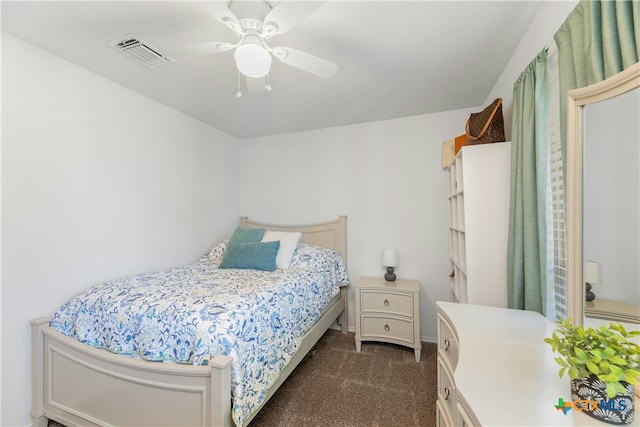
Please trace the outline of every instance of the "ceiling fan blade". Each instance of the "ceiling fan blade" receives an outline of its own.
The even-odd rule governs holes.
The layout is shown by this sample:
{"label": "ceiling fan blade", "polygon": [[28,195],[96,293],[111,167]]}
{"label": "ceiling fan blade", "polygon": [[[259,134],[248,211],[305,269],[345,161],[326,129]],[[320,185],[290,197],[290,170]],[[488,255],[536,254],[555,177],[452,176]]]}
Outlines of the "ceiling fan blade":
{"label": "ceiling fan blade", "polygon": [[237,35],[241,35],[242,30],[240,25],[236,16],[228,7],[229,1],[218,1],[212,1],[204,2],[203,5],[204,9],[217,20],[232,29]]}
{"label": "ceiling fan blade", "polygon": [[270,36],[283,33],[287,31],[292,27],[302,21],[325,3],[325,1],[307,1],[285,0],[281,0],[264,19],[264,26],[268,28],[271,27]]}
{"label": "ceiling fan blade", "polygon": [[214,54],[231,50],[234,46],[234,44],[226,42],[202,42],[198,43],[176,44],[167,45],[163,45],[160,50],[167,53],[168,55],[173,57],[203,55]]}
{"label": "ceiling fan blade", "polygon": [[311,54],[292,48],[277,47],[271,50],[276,58],[285,63],[292,66],[324,78],[329,78],[333,76],[337,70],[338,66],[332,62]]}

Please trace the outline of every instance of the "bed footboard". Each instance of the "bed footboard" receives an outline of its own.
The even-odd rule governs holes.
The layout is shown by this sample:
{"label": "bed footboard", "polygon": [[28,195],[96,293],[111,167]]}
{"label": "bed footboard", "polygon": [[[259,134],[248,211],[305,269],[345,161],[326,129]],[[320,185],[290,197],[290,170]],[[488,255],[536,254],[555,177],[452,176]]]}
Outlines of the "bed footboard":
{"label": "bed footboard", "polygon": [[127,358],[96,349],[71,339],[51,329],[46,318],[32,320],[32,425],[47,426],[47,419],[53,419],[67,426],[117,425],[192,426],[222,426],[233,425],[231,418],[231,356],[216,356],[209,366],[198,366],[156,363]]}
{"label": "bed footboard", "polygon": [[[32,359],[32,426],[46,427],[49,418],[67,426],[143,425],[166,426],[232,426],[231,411],[231,357],[219,355],[213,358],[209,366],[198,366],[158,363],[127,358],[82,344],[50,328],[48,318],[39,318],[31,321]],[[331,325],[337,319],[343,333],[347,332],[348,287],[344,287],[320,319],[304,337],[301,347],[267,395],[267,400],[288,376],[311,348]],[[250,421],[260,408],[245,422]]]}

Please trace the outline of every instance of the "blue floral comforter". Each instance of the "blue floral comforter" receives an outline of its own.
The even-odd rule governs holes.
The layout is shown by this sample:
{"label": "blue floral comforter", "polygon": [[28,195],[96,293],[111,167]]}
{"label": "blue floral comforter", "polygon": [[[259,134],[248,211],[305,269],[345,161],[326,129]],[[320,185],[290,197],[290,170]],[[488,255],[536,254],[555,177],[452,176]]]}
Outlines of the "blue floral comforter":
{"label": "blue floral comforter", "polygon": [[268,388],[272,385],[298,348],[302,337],[321,315],[328,303],[348,281],[346,270],[337,252],[301,244],[296,251],[290,269],[271,272],[217,268],[226,240],[198,262],[150,274],[145,274],[104,283],[84,291],[62,306],[51,319],[51,327],[70,337],[92,346],[151,361],[166,361],[205,366],[217,353],[233,357],[232,374],[233,419],[239,426],[263,402]]}

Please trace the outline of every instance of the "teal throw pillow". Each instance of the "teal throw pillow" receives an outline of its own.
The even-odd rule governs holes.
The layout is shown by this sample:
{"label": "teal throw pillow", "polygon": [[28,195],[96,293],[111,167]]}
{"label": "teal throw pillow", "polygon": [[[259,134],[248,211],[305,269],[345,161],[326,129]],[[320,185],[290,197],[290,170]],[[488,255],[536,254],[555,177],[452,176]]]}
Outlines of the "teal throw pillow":
{"label": "teal throw pillow", "polygon": [[267,271],[274,271],[276,268],[276,259],[280,243],[278,240],[273,242],[255,243],[229,243],[219,267],[223,269],[231,268],[240,269],[251,269]]}
{"label": "teal throw pillow", "polygon": [[238,227],[234,232],[231,237],[229,243],[257,243],[261,241],[265,233],[265,228],[255,229],[249,229]]}

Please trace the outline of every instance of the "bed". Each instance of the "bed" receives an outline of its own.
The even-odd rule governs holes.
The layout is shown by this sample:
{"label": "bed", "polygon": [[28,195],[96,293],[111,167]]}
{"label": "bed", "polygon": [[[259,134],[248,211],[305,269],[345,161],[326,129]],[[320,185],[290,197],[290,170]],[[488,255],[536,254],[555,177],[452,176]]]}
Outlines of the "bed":
{"label": "bed", "polygon": [[[253,391],[238,379],[238,372],[244,372],[245,353],[239,352],[235,358],[229,355],[214,354],[206,358],[206,366],[193,364],[194,356],[186,356],[187,363],[165,363],[126,356],[85,344],[60,332],[60,325],[51,326],[59,316],[58,311],[54,316],[31,320],[32,336],[32,425],[45,426],[52,419],[67,426],[108,425],[135,426],[145,425],[162,426],[206,426],[247,425],[326,331],[337,322],[343,333],[347,333],[347,289],[345,280],[326,305],[318,309],[317,319],[291,348],[295,350],[287,359],[280,358],[277,375],[270,375],[268,389],[258,391],[260,398],[253,401],[249,412],[233,403],[232,392]],[[244,229],[257,229],[264,228],[273,232],[301,232],[297,254],[303,246],[314,250],[315,246],[336,251],[346,267],[346,217],[342,216],[333,221],[301,226],[289,226],[258,223],[245,217],[240,218],[240,227]],[[196,264],[202,274],[208,274],[202,264]]]}

